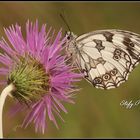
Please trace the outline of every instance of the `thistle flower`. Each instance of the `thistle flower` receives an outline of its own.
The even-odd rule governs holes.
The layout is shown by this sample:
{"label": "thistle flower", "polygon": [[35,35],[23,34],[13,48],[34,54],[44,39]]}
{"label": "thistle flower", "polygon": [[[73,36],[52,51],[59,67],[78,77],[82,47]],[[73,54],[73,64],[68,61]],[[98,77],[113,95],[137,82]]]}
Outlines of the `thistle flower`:
{"label": "thistle flower", "polygon": [[61,54],[63,50],[66,46],[66,39],[61,37],[62,35],[61,29],[54,38],[55,32],[50,28],[46,34],[46,27],[44,24],[39,32],[38,25],[38,21],[34,24],[28,21],[26,25],[26,39],[24,39],[21,31],[21,27],[17,24],[8,28],[4,29],[4,30],[9,41],[9,45],[3,37],[0,43],[0,47],[5,52],[0,54],[0,62],[4,65],[0,70],[0,74],[6,76],[6,81],[1,81],[1,84],[8,85],[12,84],[13,88],[12,93],[11,91],[11,96],[18,101],[14,110],[15,112],[23,109],[28,108],[27,114],[23,122],[23,127],[27,127],[29,123],[34,122],[36,131],[40,130],[43,134],[47,125],[46,120],[46,115],[58,127],[57,123],[55,119],[55,115],[56,115],[63,120],[60,114],[60,111],[67,113],[67,111],[61,102],[73,103],[73,93],[76,89],[73,83],[80,80],[81,75],[74,72],[74,68],[69,64],[67,64],[67,60],[66,56]]}

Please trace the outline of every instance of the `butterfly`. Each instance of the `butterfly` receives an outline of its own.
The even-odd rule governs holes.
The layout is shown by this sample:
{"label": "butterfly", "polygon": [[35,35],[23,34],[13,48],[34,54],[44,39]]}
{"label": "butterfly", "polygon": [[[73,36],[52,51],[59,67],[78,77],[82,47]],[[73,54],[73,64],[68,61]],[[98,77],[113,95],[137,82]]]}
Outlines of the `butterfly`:
{"label": "butterfly", "polygon": [[84,75],[84,78],[94,86],[94,87],[102,89],[109,89],[119,87],[121,83],[125,82],[127,80],[130,73],[139,63],[140,59],[140,35],[132,32],[123,30],[115,29],[109,29],[107,30],[99,30],[91,32],[78,36],[75,35],[71,32],[67,32],[66,36],[68,45],[67,49],[67,53],[71,56],[73,61],[79,69]]}

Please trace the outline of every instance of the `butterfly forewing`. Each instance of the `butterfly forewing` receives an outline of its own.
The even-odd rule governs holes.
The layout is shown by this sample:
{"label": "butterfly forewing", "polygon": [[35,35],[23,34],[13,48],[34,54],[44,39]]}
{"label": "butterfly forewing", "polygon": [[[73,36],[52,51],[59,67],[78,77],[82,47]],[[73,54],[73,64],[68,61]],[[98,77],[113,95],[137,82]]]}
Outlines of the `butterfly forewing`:
{"label": "butterfly forewing", "polygon": [[76,51],[78,48],[78,52],[75,53],[73,52],[77,64],[80,69],[84,74],[86,79],[93,85],[97,88],[108,89],[118,87],[119,85],[127,80],[129,74],[139,62],[140,52],[140,35],[137,34],[132,32],[122,30],[118,30],[112,29],[114,30],[102,30],[91,32],[87,34],[82,35],[76,38],[75,43]]}

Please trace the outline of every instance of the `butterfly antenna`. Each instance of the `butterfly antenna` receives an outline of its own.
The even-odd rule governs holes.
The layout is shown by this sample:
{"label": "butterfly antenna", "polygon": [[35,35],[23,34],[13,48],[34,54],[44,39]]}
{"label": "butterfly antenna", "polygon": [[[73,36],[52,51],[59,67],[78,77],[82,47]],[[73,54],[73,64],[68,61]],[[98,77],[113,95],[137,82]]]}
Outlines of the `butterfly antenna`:
{"label": "butterfly antenna", "polygon": [[71,30],[69,25],[68,24],[68,23],[62,14],[60,14],[60,16],[65,24],[66,24],[67,27],[71,34]]}

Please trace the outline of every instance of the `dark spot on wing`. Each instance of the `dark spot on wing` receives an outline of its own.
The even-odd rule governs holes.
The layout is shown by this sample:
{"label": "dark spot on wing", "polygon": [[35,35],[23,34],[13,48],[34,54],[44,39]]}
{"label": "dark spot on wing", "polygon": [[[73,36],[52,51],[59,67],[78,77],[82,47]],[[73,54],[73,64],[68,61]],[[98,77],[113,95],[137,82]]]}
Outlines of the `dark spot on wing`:
{"label": "dark spot on wing", "polygon": [[102,44],[102,41],[100,40],[95,39],[93,40],[96,44],[96,46],[95,46],[98,50],[99,52],[105,48]]}
{"label": "dark spot on wing", "polygon": [[114,34],[110,32],[107,31],[102,34],[105,36],[105,37],[107,41],[112,42]]}
{"label": "dark spot on wing", "polygon": [[124,37],[123,43],[127,48],[126,49],[132,58],[138,60],[139,59],[137,55],[136,55],[134,51],[136,51],[134,49],[134,45],[135,45],[131,40],[130,38]]}
{"label": "dark spot on wing", "polygon": [[124,37],[123,44],[124,44],[128,47],[134,47],[134,43],[132,42],[130,38]]}

